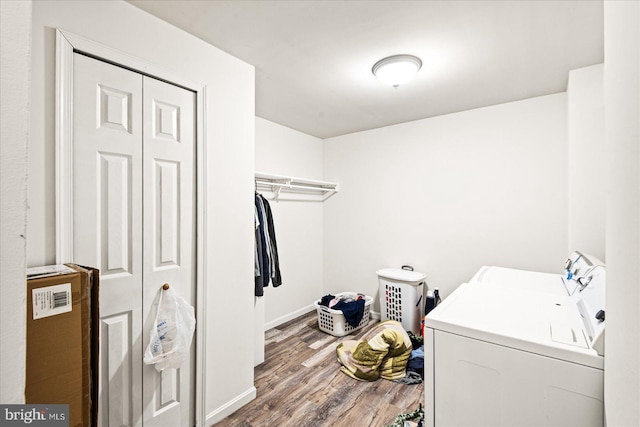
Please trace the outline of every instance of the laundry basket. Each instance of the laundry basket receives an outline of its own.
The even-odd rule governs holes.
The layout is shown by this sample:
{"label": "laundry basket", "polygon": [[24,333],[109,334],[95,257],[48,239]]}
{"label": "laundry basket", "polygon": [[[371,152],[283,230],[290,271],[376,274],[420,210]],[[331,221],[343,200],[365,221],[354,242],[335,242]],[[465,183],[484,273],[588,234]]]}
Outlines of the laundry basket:
{"label": "laundry basket", "polygon": [[425,274],[409,270],[388,268],[379,270],[375,273],[379,276],[381,320],[394,320],[400,322],[406,331],[411,331],[415,334],[420,334],[423,308],[423,291]]}
{"label": "laundry basket", "polygon": [[[360,329],[369,323],[370,313],[370,307],[373,302],[373,298],[369,296],[365,296],[365,303],[363,316],[357,327],[353,327],[347,322],[345,317],[341,310],[334,310],[322,305],[317,301],[313,304],[316,308],[318,317],[318,323],[319,329],[334,336],[341,337],[349,334]],[[358,293],[352,292],[345,292],[334,295],[337,297],[353,298],[357,297]]]}

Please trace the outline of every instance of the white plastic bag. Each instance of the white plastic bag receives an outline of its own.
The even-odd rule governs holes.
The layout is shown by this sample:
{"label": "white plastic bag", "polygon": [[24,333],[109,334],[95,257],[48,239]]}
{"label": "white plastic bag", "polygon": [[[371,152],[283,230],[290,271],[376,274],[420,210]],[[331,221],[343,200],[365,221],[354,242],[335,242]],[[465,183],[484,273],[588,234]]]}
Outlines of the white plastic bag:
{"label": "white plastic bag", "polygon": [[183,361],[188,358],[191,343],[195,327],[194,308],[174,292],[173,286],[165,290],[161,289],[155,322],[150,334],[150,341],[144,356],[144,363],[149,364],[155,364],[156,370],[161,371],[167,368],[179,368]]}

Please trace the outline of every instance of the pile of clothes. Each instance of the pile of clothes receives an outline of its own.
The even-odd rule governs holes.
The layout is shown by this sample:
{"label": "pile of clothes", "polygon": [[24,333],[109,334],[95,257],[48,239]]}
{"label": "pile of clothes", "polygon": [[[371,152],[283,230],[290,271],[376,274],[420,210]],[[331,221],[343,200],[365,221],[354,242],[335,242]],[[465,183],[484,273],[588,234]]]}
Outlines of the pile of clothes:
{"label": "pile of clothes", "polygon": [[421,403],[418,409],[412,412],[398,415],[395,419],[393,424],[389,424],[384,427],[424,427],[424,411]]}
{"label": "pile of clothes", "polygon": [[406,384],[417,384],[422,382],[424,377],[424,351],[423,338],[422,336],[418,336],[409,331],[408,334],[412,344],[412,349],[411,354],[407,363],[406,371],[407,371],[406,375],[404,378],[394,381]]}
{"label": "pile of clothes", "polygon": [[336,349],[338,361],[342,364],[341,371],[355,379],[363,381],[374,381],[380,378],[391,380],[399,380],[406,377],[406,368],[412,349],[411,341],[407,333],[398,321],[388,320],[378,324],[359,340],[346,340],[340,343]]}
{"label": "pile of clothes", "polygon": [[346,340],[340,343],[336,349],[338,361],[341,365],[341,371],[355,379],[363,381],[374,381],[381,378],[404,384],[419,384],[423,382],[424,366],[424,353],[423,338],[405,330],[399,321],[387,320],[378,324],[358,340]]}
{"label": "pile of clothes", "polygon": [[358,327],[360,322],[364,316],[365,298],[364,294],[358,294],[354,297],[336,296],[329,294],[322,297],[318,303],[331,309],[336,310],[341,310],[348,324],[355,328]]}

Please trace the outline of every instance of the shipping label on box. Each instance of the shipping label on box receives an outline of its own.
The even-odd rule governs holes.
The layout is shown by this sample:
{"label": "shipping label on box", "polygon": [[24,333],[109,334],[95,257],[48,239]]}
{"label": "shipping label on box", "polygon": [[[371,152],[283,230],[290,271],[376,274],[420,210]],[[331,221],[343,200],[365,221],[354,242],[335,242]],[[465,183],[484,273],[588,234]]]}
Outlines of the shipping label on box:
{"label": "shipping label on box", "polygon": [[32,290],[33,318],[34,320],[64,313],[72,311],[72,302],[71,283],[65,283],[56,285],[33,289]]}

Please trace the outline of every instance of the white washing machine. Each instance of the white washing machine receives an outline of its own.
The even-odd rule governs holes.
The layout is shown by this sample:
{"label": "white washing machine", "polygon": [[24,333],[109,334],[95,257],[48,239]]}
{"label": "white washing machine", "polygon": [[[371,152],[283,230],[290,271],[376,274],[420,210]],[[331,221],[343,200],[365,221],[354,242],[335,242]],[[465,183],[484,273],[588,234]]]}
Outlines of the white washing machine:
{"label": "white washing machine", "polygon": [[482,267],[468,283],[461,285],[427,316],[425,324],[425,420],[427,426],[603,426],[604,310],[605,268],[601,262],[575,252],[567,262],[565,275],[540,273],[495,267]]}

